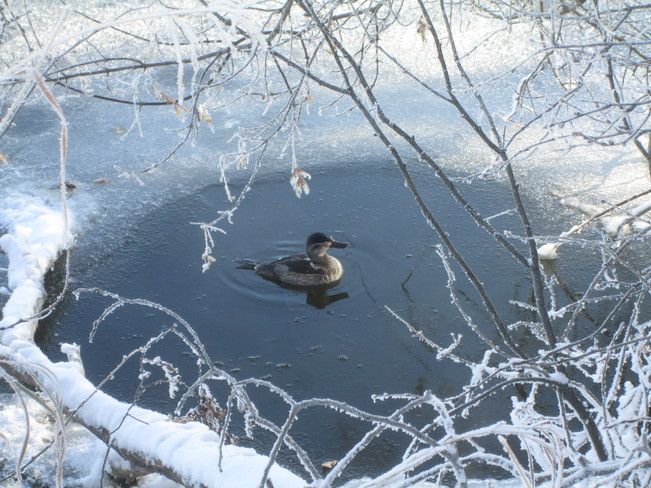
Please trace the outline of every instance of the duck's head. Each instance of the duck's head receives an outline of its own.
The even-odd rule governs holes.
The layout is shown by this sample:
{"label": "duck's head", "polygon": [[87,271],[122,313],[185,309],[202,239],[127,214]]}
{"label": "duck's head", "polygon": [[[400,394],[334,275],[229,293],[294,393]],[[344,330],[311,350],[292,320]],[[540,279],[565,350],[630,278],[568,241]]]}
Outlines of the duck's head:
{"label": "duck's head", "polygon": [[344,242],[339,242],[323,233],[314,233],[307,238],[306,245],[306,253],[310,258],[322,256],[327,253],[327,252],[330,247],[339,248],[345,248],[348,244]]}

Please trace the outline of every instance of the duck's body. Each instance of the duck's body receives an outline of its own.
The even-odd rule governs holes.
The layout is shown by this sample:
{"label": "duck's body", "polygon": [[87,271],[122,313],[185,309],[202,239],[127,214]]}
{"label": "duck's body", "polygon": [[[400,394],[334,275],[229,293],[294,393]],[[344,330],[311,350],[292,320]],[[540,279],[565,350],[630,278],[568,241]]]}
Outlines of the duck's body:
{"label": "duck's body", "polygon": [[304,287],[330,285],[340,280],[343,274],[343,268],[339,260],[327,254],[329,247],[343,248],[347,246],[347,243],[338,242],[322,233],[316,233],[309,236],[306,243],[306,254],[298,254],[282,258],[267,264],[254,264],[252,267],[260,276],[286,285]]}
{"label": "duck's body", "polygon": [[339,260],[331,256],[325,255],[325,259],[318,265],[305,254],[298,254],[283,258],[267,264],[262,264],[256,265],[254,269],[256,273],[266,278],[286,284],[296,286],[315,286],[331,284],[341,279],[343,272],[343,268]]}

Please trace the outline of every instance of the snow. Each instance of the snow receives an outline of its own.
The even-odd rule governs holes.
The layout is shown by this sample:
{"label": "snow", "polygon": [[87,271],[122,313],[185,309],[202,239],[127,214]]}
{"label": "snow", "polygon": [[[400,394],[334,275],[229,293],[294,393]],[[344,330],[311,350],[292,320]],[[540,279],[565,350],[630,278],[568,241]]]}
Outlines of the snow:
{"label": "snow", "polygon": [[[70,423],[66,429],[66,451],[64,461],[64,486],[74,486],[86,488],[97,488],[104,458],[102,454],[106,448],[105,444],[84,428],[75,423]],[[25,417],[23,408],[15,394],[0,394],[0,433],[0,458],[11,462],[16,460],[18,447],[22,445],[24,434]],[[54,437],[55,432],[51,417],[46,409],[33,400],[25,399],[29,417],[30,435],[25,459],[28,460],[50,444]],[[30,465],[26,479],[27,483],[33,480],[43,483],[53,484],[52,476],[56,460],[51,448]],[[150,474],[140,479],[137,485],[140,488],[181,488],[181,486],[158,474]],[[114,466],[125,467],[123,462],[112,450],[106,466],[110,472]],[[16,481],[7,480],[2,484],[3,488],[21,488],[21,484]],[[103,481],[107,488],[113,485],[106,477]]]}
{"label": "snow", "polygon": [[[601,177],[593,180],[590,192],[576,192],[561,199],[561,203],[568,207],[576,209],[589,217],[595,216],[601,212],[612,207],[618,202],[634,195],[640,194],[649,189],[650,185],[647,165],[640,162],[620,165]],[[647,194],[621,207],[613,210],[598,219],[604,232],[612,237],[625,235],[633,231],[643,234],[651,231],[651,224],[644,217],[651,209],[651,195]]]}
{"label": "snow", "polygon": [[[79,347],[68,345],[62,347],[72,362],[51,362],[33,342],[37,321],[31,318],[38,312],[45,298],[44,277],[61,252],[73,243],[73,235],[65,229],[63,214],[37,198],[25,195],[14,195],[0,204],[0,224],[7,232],[0,239],[0,245],[9,258],[8,283],[12,293],[4,307],[0,329],[0,343],[4,354],[9,356],[19,370],[30,373],[49,391],[53,393],[69,411],[77,410],[76,415],[86,425],[112,432],[113,445],[140,454],[144,459],[173,466],[188,486],[258,486],[268,459],[249,448],[229,445],[223,447],[222,471],[217,466],[216,461],[219,457],[219,435],[197,422],[175,423],[162,414],[121,402],[98,390],[84,376],[78,360]],[[278,465],[273,465],[269,476],[276,486],[290,487],[306,485],[302,479]],[[91,455],[96,458],[97,450]]]}
{"label": "snow", "polygon": [[[94,463],[98,452],[102,452],[103,443],[97,439],[85,429],[75,424],[70,424],[66,430],[66,440],[65,477],[64,484],[69,485],[75,484],[81,476],[91,472]],[[0,411],[0,458],[12,463],[16,461],[19,449],[22,444],[25,431],[25,420],[24,411],[16,395],[4,393],[0,395],[1,406]],[[26,461],[43,449],[53,440],[55,431],[52,424],[51,418],[46,410],[32,399],[26,399],[29,416],[29,424],[30,432],[28,448],[25,459]],[[55,461],[52,448],[30,466],[27,482],[32,478],[52,482],[51,477]],[[17,488],[22,486],[17,482],[8,481],[1,485],[5,488]],[[6,467],[2,474],[7,474]]]}
{"label": "snow", "polygon": [[549,378],[553,381],[564,384],[567,384],[569,381],[566,375],[560,372],[555,372],[550,375]]}
{"label": "snow", "polygon": [[633,230],[642,234],[651,231],[651,224],[642,217],[651,210],[651,199],[642,203],[627,210],[625,215],[621,215],[602,218],[602,224],[605,232],[614,237],[623,233],[625,234]]}
{"label": "snow", "polygon": [[538,255],[541,260],[552,261],[558,259],[558,255],[557,251],[560,246],[560,243],[546,243],[538,248]]}

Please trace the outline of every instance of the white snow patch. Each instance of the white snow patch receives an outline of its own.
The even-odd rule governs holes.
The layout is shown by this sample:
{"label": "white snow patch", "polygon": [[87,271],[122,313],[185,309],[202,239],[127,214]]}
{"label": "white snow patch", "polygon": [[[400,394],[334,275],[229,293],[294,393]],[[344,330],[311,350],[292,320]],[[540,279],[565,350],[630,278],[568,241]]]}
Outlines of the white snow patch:
{"label": "white snow patch", "polygon": [[[636,195],[641,194],[651,188],[651,179],[648,173],[648,167],[644,164],[623,164],[615,168],[592,187],[590,192],[583,192],[561,198],[561,203],[566,206],[577,210],[592,218],[606,210],[613,209],[597,219],[605,233],[613,237],[620,237],[633,231],[641,234],[650,233],[651,225],[648,215],[651,210],[651,194],[647,194],[617,208],[613,208],[616,204]],[[567,234],[573,233],[572,229]]]}
{"label": "white snow patch", "polygon": [[540,259],[543,260],[550,261],[558,259],[558,255],[557,251],[560,246],[560,243],[546,243],[538,248],[538,254]]}
{"label": "white snow patch", "polygon": [[[66,453],[64,462],[65,486],[78,486],[80,481],[79,476],[90,473],[97,457],[103,458],[104,444],[83,428],[75,424],[70,424],[66,429]],[[25,432],[25,413],[15,394],[1,394],[0,399],[0,433],[0,459],[8,460],[8,464],[2,472],[2,476],[10,474],[10,470],[15,470],[15,465]],[[33,400],[27,399],[30,433],[26,461],[46,447],[54,438],[56,431],[52,418],[46,410]],[[27,481],[31,479],[54,486],[54,467],[56,462],[53,449],[49,449],[31,465],[28,472]],[[21,486],[18,482],[8,481],[1,485],[5,488],[17,488]],[[86,486],[98,486],[98,479],[94,478],[94,483]]]}
{"label": "white snow patch", "polygon": [[559,382],[557,383],[567,384],[569,381],[566,375],[560,372],[553,372],[549,377],[552,381]]}

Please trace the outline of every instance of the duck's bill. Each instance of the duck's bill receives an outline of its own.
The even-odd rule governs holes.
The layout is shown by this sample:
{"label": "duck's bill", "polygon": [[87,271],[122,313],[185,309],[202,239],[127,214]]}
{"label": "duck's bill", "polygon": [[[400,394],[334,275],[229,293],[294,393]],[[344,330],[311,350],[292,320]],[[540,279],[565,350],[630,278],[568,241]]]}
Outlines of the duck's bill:
{"label": "duck's bill", "polygon": [[344,248],[348,246],[348,243],[331,240],[331,247],[338,248]]}

